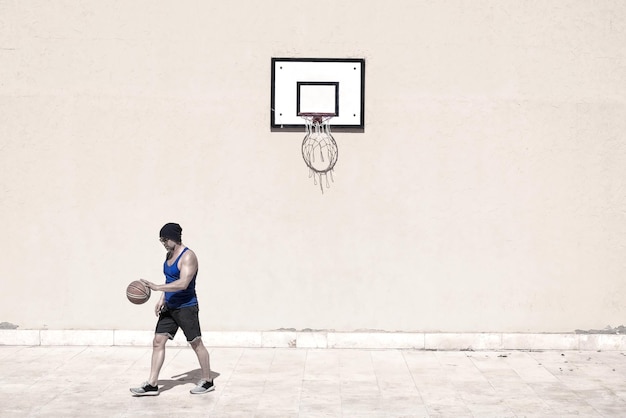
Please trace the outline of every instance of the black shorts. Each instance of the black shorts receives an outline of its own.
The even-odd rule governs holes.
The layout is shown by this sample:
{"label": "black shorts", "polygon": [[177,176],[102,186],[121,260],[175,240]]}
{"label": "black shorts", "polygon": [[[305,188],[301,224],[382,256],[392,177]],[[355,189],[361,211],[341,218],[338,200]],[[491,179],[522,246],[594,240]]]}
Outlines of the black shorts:
{"label": "black shorts", "polygon": [[169,339],[172,340],[180,327],[182,329],[189,343],[198,338],[201,337],[201,333],[198,315],[199,309],[198,305],[189,307],[185,307],[171,310],[165,309],[160,313],[155,332],[157,334],[167,334]]}

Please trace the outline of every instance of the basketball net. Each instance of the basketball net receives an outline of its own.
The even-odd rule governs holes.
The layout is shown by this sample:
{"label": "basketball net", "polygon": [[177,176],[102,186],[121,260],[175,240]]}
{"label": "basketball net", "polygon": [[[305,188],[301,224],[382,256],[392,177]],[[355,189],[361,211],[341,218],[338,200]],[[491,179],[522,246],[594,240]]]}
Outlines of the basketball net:
{"label": "basketball net", "polygon": [[335,115],[329,114],[299,114],[305,121],[305,136],[302,145],[302,156],[309,169],[309,178],[313,177],[315,186],[319,182],[320,188],[323,194],[325,181],[326,188],[330,188],[329,178],[334,183],[333,174],[333,170],[337,161],[338,153],[338,147],[330,131],[329,121]]}

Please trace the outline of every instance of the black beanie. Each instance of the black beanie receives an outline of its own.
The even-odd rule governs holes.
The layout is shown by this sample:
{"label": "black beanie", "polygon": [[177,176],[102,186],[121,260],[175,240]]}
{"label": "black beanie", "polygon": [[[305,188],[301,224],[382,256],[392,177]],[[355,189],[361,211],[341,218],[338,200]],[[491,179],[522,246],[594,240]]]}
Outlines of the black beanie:
{"label": "black beanie", "polygon": [[167,223],[161,228],[160,233],[160,238],[167,238],[179,243],[181,242],[182,229],[180,225],[176,223]]}

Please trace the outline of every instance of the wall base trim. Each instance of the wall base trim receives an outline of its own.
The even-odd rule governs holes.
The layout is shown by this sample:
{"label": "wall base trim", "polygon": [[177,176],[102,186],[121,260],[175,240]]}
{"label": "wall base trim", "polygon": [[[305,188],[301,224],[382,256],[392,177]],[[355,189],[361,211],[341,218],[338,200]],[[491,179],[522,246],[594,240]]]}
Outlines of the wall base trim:
{"label": "wall base trim", "polygon": [[[278,331],[233,332],[203,331],[203,339],[208,347],[283,348],[356,349],[395,349],[477,351],[484,350],[544,350],[615,351],[626,350],[626,335],[618,334],[531,333],[429,333],[383,332]],[[153,331],[121,330],[10,330],[0,329],[0,345],[49,346],[135,346],[144,347],[151,346]],[[169,345],[186,346],[187,344],[181,331]]]}

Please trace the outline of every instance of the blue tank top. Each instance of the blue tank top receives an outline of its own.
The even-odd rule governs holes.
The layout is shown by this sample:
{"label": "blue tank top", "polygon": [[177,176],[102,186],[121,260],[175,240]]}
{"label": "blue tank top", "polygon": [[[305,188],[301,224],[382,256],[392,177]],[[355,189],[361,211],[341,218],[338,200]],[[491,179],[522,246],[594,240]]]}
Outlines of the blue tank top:
{"label": "blue tank top", "polygon": [[[174,292],[165,292],[165,298],[166,304],[169,309],[176,309],[184,307],[194,306],[198,304],[197,297],[195,290],[197,271],[186,289]],[[180,271],[178,267],[179,260],[188,249],[189,248],[185,248],[170,267],[167,262],[167,259],[164,263],[163,271],[166,277],[166,284],[172,283],[180,278]]]}

